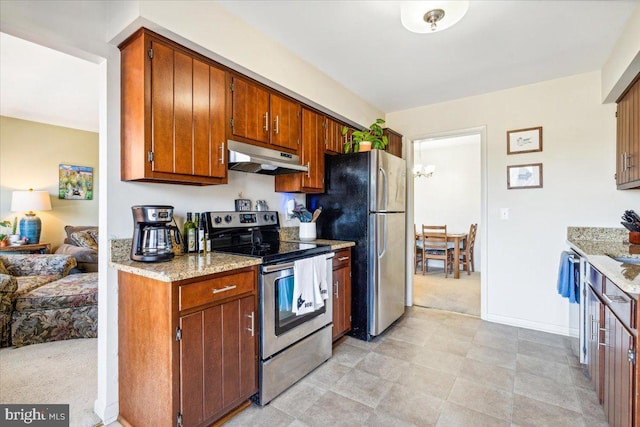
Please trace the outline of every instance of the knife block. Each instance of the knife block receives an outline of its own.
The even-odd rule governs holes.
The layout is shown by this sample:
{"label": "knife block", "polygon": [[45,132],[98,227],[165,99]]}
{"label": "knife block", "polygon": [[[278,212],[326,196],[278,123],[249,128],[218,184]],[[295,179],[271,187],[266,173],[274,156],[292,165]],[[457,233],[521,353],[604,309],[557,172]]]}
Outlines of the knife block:
{"label": "knife block", "polygon": [[640,245],[640,232],[636,232],[632,231],[633,232],[629,232],[629,243],[631,244]]}

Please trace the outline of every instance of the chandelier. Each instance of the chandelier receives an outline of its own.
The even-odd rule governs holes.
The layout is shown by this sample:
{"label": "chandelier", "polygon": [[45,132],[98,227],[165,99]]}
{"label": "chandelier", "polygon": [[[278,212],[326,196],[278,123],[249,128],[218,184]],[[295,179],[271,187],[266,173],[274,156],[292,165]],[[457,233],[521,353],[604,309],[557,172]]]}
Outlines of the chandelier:
{"label": "chandelier", "polygon": [[435,170],[435,165],[427,165],[425,166],[420,164],[416,164],[413,169],[413,172],[414,178],[430,178],[432,177]]}

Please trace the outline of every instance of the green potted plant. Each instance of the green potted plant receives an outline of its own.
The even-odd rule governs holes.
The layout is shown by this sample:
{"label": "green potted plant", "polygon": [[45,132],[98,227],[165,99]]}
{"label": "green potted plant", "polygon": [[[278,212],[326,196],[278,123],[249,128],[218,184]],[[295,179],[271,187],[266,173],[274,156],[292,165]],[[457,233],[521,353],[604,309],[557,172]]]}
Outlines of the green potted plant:
{"label": "green potted plant", "polygon": [[11,234],[4,234],[6,240],[10,243],[14,243],[18,241],[20,236],[17,233],[17,227],[18,221],[16,216],[14,219],[13,225],[11,221],[7,220],[0,222],[0,226],[3,227],[7,228],[11,228]]}
{"label": "green potted plant", "polygon": [[[366,129],[353,131],[351,140],[345,142],[344,153],[364,151],[368,151],[371,149],[383,149],[387,146],[388,142],[387,136],[383,135],[383,128],[380,126],[385,123],[385,120],[379,118]],[[344,136],[349,132],[349,127],[343,126],[342,135]]]}

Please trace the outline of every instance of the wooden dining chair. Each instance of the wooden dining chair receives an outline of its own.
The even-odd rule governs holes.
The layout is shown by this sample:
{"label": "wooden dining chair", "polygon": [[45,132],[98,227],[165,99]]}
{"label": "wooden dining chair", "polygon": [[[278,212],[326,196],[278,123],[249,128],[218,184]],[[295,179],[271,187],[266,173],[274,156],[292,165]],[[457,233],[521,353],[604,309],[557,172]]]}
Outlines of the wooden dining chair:
{"label": "wooden dining chair", "polygon": [[475,240],[477,229],[477,224],[471,224],[467,239],[464,240],[461,246],[460,251],[460,264],[469,276],[471,272],[474,272],[474,248]]}
{"label": "wooden dining chair", "polygon": [[423,242],[422,235],[417,230],[416,224],[414,224],[414,255],[415,265],[414,274],[417,273],[418,267],[420,263],[424,264],[423,249]]}
{"label": "wooden dining chair", "polygon": [[438,226],[422,225],[422,237],[423,241],[422,258],[423,259],[422,270],[423,275],[428,269],[428,260],[431,259],[442,260],[444,263],[445,278],[448,277],[449,269],[449,264],[453,262],[453,257],[454,249],[453,244],[448,242],[447,235],[447,229],[446,225]]}

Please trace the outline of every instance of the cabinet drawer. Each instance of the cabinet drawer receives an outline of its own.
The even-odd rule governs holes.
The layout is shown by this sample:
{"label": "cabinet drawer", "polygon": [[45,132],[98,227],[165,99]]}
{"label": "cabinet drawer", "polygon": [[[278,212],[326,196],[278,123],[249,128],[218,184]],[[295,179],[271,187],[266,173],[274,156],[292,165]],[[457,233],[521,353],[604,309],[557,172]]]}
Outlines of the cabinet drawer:
{"label": "cabinet drawer", "polygon": [[632,329],[636,329],[635,308],[635,301],[621,290],[612,282],[606,278],[606,283],[603,292],[603,300],[616,315],[624,325],[626,327]]}
{"label": "cabinet drawer", "polygon": [[351,265],[351,252],[350,248],[346,248],[338,251],[337,250],[333,259],[333,269],[337,269],[342,267]]}
{"label": "cabinet drawer", "polygon": [[241,273],[233,274],[217,278],[180,286],[179,291],[179,310],[183,310],[224,299],[230,297],[253,291],[255,283],[253,270]]}
{"label": "cabinet drawer", "polygon": [[587,276],[587,281],[598,295],[602,295],[603,283],[603,275],[599,271],[589,264]]}

